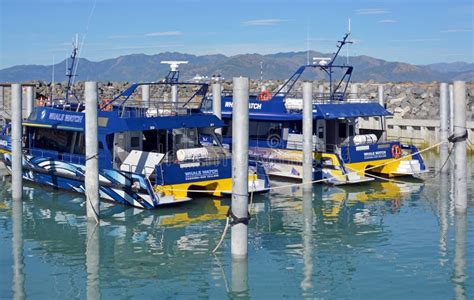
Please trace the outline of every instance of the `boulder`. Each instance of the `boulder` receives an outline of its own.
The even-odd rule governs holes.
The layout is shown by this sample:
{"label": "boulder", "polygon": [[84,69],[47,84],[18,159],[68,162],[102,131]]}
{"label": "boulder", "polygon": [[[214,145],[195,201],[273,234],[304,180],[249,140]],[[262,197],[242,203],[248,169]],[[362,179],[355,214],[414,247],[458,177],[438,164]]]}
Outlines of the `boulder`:
{"label": "boulder", "polygon": [[410,90],[411,93],[415,95],[420,95],[424,93],[425,91],[425,90],[419,87],[415,86],[416,87],[412,87]]}
{"label": "boulder", "polygon": [[388,104],[391,106],[396,106],[401,104],[402,102],[403,101],[407,99],[408,98],[404,95],[402,96],[397,98],[393,98],[388,101]]}

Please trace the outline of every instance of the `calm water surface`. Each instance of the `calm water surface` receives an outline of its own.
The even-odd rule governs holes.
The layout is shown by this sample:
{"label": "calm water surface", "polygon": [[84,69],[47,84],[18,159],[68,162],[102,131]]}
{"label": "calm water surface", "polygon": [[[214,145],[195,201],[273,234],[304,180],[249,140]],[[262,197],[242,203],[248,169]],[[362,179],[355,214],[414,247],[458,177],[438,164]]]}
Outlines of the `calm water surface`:
{"label": "calm water surface", "polygon": [[[23,204],[11,202],[9,178],[4,178],[0,186],[0,299],[26,296],[37,299],[130,298],[251,298],[262,299],[281,298],[438,299],[474,299],[474,204],[472,198],[474,184],[471,158],[468,168],[469,202],[467,215],[455,216],[451,194],[452,182],[450,175],[429,178],[425,181],[411,180],[405,183],[375,182],[359,186],[343,187],[315,186],[312,194],[304,194],[299,188],[285,188],[272,191],[269,195],[255,197],[251,207],[252,219],[249,226],[249,262],[233,262],[230,257],[230,233],[216,255],[210,254],[224,229],[226,212],[230,203],[228,199],[200,198],[182,205],[147,211],[102,203],[103,218],[100,226],[90,225],[85,218],[84,199],[79,195],[61,192],[32,185],[27,185]],[[433,153],[425,156],[433,171],[440,166],[439,159]]]}

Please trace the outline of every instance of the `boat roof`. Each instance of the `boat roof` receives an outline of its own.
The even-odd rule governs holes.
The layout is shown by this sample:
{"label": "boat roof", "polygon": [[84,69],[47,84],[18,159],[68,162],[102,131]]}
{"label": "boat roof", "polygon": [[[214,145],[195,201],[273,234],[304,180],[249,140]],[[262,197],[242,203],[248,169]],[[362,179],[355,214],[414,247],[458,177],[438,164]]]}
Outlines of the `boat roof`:
{"label": "boat roof", "polygon": [[[365,100],[358,102],[341,101],[336,100],[319,103],[313,103],[313,119],[331,119],[380,116],[388,116],[392,114],[377,102]],[[284,121],[293,121],[302,120],[302,105],[290,106],[286,100],[285,96],[274,96],[270,101],[262,101],[253,96],[249,100],[249,116],[251,120]],[[222,114],[223,118],[230,118],[232,115],[233,100],[231,96],[222,96]],[[295,100],[302,100],[300,99],[292,99]]]}
{"label": "boat roof", "polygon": [[[103,133],[109,133],[129,131],[136,131],[166,129],[183,128],[194,128],[221,127],[225,125],[220,119],[213,115],[200,113],[181,115],[175,115],[151,117],[130,117],[124,118],[120,116],[118,111],[98,111],[98,121],[99,131]],[[65,110],[48,107],[36,107],[28,119],[22,123],[25,126],[34,127],[53,128],[62,130],[85,131],[85,113]]]}

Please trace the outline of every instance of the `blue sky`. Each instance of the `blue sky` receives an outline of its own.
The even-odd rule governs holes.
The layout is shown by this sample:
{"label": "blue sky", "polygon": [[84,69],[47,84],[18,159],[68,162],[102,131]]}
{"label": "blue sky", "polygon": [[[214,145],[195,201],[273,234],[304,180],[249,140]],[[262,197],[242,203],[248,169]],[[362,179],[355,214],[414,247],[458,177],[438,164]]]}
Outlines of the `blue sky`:
{"label": "blue sky", "polygon": [[402,0],[372,1],[362,0],[353,1],[243,0],[239,1],[189,0],[177,1],[145,0],[0,0],[1,19],[0,56],[0,68],[21,64],[51,64],[53,60],[61,61],[70,53],[72,37],[78,32],[85,43],[80,56],[96,61],[133,53],[153,54],[166,51],[176,51],[194,54],[209,54],[222,53],[228,55],[247,53],[270,53],[306,50],[308,44],[311,49],[326,52],[333,52],[336,41],[347,29],[347,19],[351,19],[354,44],[350,48],[350,55],[368,55],[392,61],[400,61],[418,64],[459,61],[474,62],[474,2],[470,0]]}

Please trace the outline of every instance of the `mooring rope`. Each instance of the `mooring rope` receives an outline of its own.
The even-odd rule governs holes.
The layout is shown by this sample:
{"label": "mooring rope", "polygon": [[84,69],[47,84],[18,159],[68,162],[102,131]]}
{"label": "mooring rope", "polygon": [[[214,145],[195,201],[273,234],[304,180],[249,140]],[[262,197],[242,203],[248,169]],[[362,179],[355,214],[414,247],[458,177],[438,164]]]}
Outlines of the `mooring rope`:
{"label": "mooring rope", "polygon": [[[220,247],[227,233],[229,225],[230,225],[230,216],[229,214],[226,218],[226,224],[225,226],[222,234],[219,241],[216,246],[212,251],[212,253],[215,253]],[[252,210],[254,192],[256,188],[255,181],[256,180],[252,180],[252,188],[253,188],[250,193],[250,203],[249,205]],[[250,219],[250,211],[248,212],[249,216],[248,216]],[[231,208],[232,207],[228,208],[231,209]]]}
{"label": "mooring rope", "polygon": [[215,247],[212,251],[212,253],[215,253],[220,247],[225,237],[228,230],[229,225],[230,221],[229,223],[230,216],[227,216],[226,219],[226,224],[224,228],[223,232],[219,240],[219,241]]}
{"label": "mooring rope", "polygon": [[454,147],[451,147],[451,149],[449,149],[448,155],[446,159],[441,166],[438,171],[436,171],[434,175],[427,178],[433,179],[437,177],[441,172],[447,163],[450,159],[453,151],[454,149]]}

